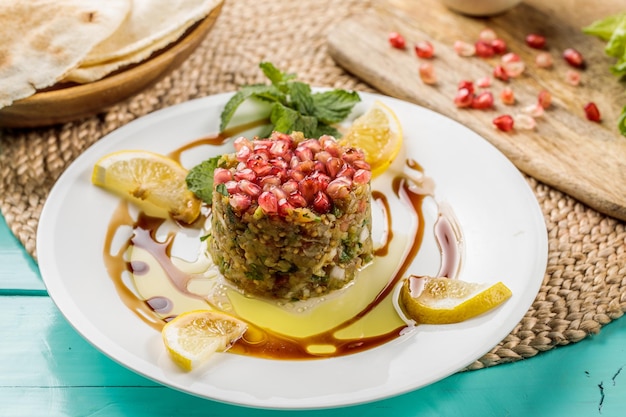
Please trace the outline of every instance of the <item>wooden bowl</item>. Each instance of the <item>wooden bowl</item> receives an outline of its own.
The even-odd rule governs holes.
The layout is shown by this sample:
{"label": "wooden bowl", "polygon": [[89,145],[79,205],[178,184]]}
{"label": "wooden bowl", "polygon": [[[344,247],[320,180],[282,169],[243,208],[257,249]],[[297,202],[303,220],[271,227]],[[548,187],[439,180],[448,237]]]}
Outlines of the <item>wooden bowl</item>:
{"label": "wooden bowl", "polygon": [[29,97],[16,101],[9,106],[0,109],[0,127],[40,127],[68,122],[96,114],[138,93],[158,81],[182,63],[202,41],[212,28],[221,11],[221,2],[210,14],[187,31],[178,41],[144,61],[121,70],[95,82],[58,88],[54,87],[48,90],[39,92]]}

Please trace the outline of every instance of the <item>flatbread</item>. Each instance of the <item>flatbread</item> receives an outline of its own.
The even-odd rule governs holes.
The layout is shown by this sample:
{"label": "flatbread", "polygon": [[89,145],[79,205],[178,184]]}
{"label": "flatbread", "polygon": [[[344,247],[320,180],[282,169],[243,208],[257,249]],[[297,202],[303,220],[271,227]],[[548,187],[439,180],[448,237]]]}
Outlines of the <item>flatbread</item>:
{"label": "flatbread", "polygon": [[0,98],[0,107],[9,106],[13,101],[33,95],[37,90],[52,86],[70,70],[78,65],[93,47],[112,35],[120,26],[130,11],[131,0],[0,0]]}
{"label": "flatbread", "polygon": [[93,48],[80,64],[84,67],[101,64],[127,56],[131,55],[155,44],[161,39],[166,38],[173,33],[178,32],[183,28],[187,28],[208,15],[223,0],[132,0],[131,11],[118,30],[110,37]]}
{"label": "flatbread", "polygon": [[99,64],[88,66],[80,66],[71,70],[64,78],[62,82],[73,82],[82,84],[96,81],[101,79],[113,72],[125,66],[141,62],[150,57],[153,53],[166,47],[170,44],[176,41],[186,32],[187,28],[181,28],[181,29],[133,53]]}

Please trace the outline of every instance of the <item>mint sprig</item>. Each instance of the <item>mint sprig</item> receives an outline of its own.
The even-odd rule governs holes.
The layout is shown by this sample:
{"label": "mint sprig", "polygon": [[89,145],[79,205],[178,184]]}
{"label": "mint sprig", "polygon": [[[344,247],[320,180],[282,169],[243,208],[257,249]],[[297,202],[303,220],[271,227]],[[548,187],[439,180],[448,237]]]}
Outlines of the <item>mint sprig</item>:
{"label": "mint sprig", "polygon": [[339,89],[314,93],[309,85],[296,80],[296,75],[283,72],[269,62],[261,62],[259,66],[271,84],[256,84],[242,86],[231,98],[227,103],[221,114],[220,131],[226,130],[238,107],[248,99],[256,99],[271,103],[269,114],[264,116],[269,118],[268,134],[273,130],[285,133],[290,133],[294,131],[302,131],[305,137],[317,138],[325,134],[333,135],[338,138],[342,135],[333,125],[345,119],[350,113],[355,104],[361,100],[358,93]]}

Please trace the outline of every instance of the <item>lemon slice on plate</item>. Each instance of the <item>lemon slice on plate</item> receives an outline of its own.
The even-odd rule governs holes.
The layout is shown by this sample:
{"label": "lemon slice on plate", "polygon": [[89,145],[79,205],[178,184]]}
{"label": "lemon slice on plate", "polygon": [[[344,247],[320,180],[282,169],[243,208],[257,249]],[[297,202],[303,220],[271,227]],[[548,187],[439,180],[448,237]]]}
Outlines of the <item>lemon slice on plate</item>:
{"label": "lemon slice on plate", "polygon": [[398,154],[402,146],[403,137],[401,125],[396,115],[390,107],[377,100],[373,104],[366,112],[355,120],[344,135],[338,142],[342,145],[361,149],[365,154],[365,160],[370,164],[373,178],[386,170]]}
{"label": "lemon slice on plate", "polygon": [[236,341],[242,337],[247,328],[247,324],[240,320],[227,314],[210,310],[194,310],[179,315],[163,327],[162,336],[166,349],[173,361],[183,369],[189,371],[196,369],[207,362],[214,353],[227,351]]}
{"label": "lemon slice on plate", "polygon": [[106,155],[95,164],[92,175],[92,183],[108,190],[135,203],[151,215],[171,215],[174,219],[187,223],[193,222],[199,216],[201,203],[199,199],[187,188],[186,181],[187,170],[174,160],[162,155],[146,151],[120,151]]}
{"label": "lemon slice on plate", "polygon": [[457,279],[410,276],[404,283],[400,291],[400,302],[407,315],[419,324],[447,324],[461,322],[482,314],[498,306],[511,297],[512,293],[506,285],[500,282],[494,284],[476,283],[462,281]]}

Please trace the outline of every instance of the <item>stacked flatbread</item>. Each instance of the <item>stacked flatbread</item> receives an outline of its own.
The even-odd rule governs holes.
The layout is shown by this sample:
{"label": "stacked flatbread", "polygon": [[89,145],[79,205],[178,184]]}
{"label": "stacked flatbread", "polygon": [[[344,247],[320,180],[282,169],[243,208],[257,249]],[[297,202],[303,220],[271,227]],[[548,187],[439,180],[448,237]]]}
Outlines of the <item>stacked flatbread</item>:
{"label": "stacked flatbread", "polygon": [[179,39],[192,25],[205,17],[224,0],[4,0],[0,0],[0,92],[0,108],[61,82],[89,83],[100,79],[125,66],[143,61],[156,52]]}

